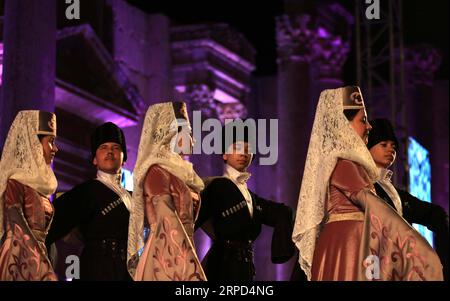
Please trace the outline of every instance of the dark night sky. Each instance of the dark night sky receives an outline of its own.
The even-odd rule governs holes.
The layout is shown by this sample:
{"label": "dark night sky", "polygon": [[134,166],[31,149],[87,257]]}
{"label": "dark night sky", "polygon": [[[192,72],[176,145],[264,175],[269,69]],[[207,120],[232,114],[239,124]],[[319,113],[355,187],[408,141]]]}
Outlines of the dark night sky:
{"label": "dark night sky", "polygon": [[[353,14],[355,1],[362,1],[364,5],[365,0],[248,0],[156,0],[125,0],[149,13],[161,12],[170,17],[173,25],[182,24],[189,24],[207,22],[225,22],[244,34],[257,51],[256,60],[257,69],[254,74],[261,75],[270,75],[276,73],[275,19],[276,16],[284,14],[285,1],[292,2],[301,2],[306,8],[311,7],[320,2],[339,2]],[[438,72],[438,78],[449,78],[449,0],[403,0],[404,32],[404,41],[406,46],[422,43],[428,43],[440,49],[443,55],[443,61]],[[354,60],[351,56],[345,66],[345,74],[354,74]],[[82,1],[83,6],[92,5],[92,0]],[[0,0],[0,14],[3,14],[3,8],[4,0]],[[58,0],[58,3],[66,3],[62,0]]]}
{"label": "dark night sky", "polygon": [[[128,0],[128,2],[150,13],[161,12],[169,16],[174,24],[186,24],[206,22],[225,22],[242,32],[253,45],[257,51],[256,63],[257,67],[256,74],[261,75],[274,74],[276,70],[275,25],[275,17],[284,13],[284,5],[282,0],[239,0],[215,1],[193,0],[189,1],[163,0]],[[438,74],[438,78],[448,78],[448,70],[449,0],[403,0],[404,32],[405,45],[409,45],[421,43],[427,43],[433,45],[442,51],[444,59]],[[352,13],[354,12],[354,0],[348,0],[338,1]],[[354,69],[350,59],[345,70]],[[315,0],[311,4],[321,1]]]}

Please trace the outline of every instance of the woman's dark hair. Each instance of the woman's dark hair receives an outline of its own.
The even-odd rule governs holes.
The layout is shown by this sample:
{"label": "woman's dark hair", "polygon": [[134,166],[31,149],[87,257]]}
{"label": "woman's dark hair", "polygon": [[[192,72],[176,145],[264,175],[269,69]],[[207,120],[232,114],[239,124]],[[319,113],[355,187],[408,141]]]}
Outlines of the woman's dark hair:
{"label": "woman's dark hair", "polygon": [[352,121],[359,111],[361,109],[345,109],[343,112],[348,121]]}
{"label": "woman's dark hair", "polygon": [[46,135],[40,134],[37,135],[40,142],[42,142],[42,140],[45,136],[46,138]]}

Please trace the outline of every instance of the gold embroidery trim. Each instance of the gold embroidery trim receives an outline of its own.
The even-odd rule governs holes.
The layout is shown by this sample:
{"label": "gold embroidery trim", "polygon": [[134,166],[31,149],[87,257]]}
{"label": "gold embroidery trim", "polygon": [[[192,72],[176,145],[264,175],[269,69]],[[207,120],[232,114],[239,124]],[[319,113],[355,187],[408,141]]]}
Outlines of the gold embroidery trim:
{"label": "gold embroidery trim", "polygon": [[329,217],[326,223],[329,223],[339,221],[345,221],[349,220],[354,221],[364,221],[364,213],[362,212],[352,212],[352,213],[332,214]]}

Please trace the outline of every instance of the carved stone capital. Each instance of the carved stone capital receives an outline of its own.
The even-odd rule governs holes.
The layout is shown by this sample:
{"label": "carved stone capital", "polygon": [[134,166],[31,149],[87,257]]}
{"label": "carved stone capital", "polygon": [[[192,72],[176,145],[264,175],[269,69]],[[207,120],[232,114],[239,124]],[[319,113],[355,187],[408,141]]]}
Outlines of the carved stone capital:
{"label": "carved stone capital", "polygon": [[239,118],[244,119],[247,115],[247,110],[246,108],[243,104],[238,102],[239,103],[219,103],[218,106],[218,116],[222,123],[224,123],[225,119],[234,119]]}
{"label": "carved stone capital", "polygon": [[349,52],[352,28],[354,21],[352,14],[347,11],[342,5],[335,3],[330,4],[318,4],[315,10],[309,14],[289,15],[283,15],[276,18],[276,33],[278,56],[278,63],[286,60],[293,61],[298,61],[310,63],[314,61],[320,69],[317,73],[322,73],[328,77],[333,77],[340,72]]}
{"label": "carved stone capital", "polygon": [[314,53],[312,61],[316,68],[314,74],[316,78],[341,78],[342,69],[350,51],[350,42],[337,35],[332,34],[323,28],[319,27],[316,32],[313,44]]}
{"label": "carved stone capital", "polygon": [[435,78],[436,73],[440,66],[442,61],[442,56],[440,52],[435,48],[429,45],[419,45],[414,47],[406,48],[404,54],[405,60],[404,58],[405,74],[407,75],[409,83],[415,85],[423,85],[432,86]]}
{"label": "carved stone capital", "polygon": [[314,39],[315,32],[311,20],[311,16],[304,14],[306,15],[283,15],[276,18],[276,36],[278,56],[278,60],[293,60],[305,62],[309,62],[312,57],[312,43]]}
{"label": "carved stone capital", "polygon": [[191,111],[201,111],[203,116],[204,114],[208,118],[212,118],[217,116],[217,106],[214,99],[214,91],[208,85],[202,84],[194,84],[188,86],[185,93],[185,96],[189,103]]}

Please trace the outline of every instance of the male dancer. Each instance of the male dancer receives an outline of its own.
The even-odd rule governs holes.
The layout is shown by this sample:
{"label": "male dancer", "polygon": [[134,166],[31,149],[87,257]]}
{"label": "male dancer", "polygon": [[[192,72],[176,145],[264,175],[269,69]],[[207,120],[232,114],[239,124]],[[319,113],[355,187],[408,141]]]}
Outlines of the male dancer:
{"label": "male dancer", "polygon": [[51,245],[77,227],[81,234],[84,246],[80,259],[80,280],[131,280],[126,266],[129,211],[131,204],[131,198],[130,193],[121,187],[121,169],[127,158],[126,142],[122,130],[113,123],[109,122],[98,127],[91,137],[92,162],[97,167],[97,177],[76,186],[71,190],[65,193],[54,201],[55,213],[52,225],[47,237],[47,245]]}
{"label": "male dancer", "polygon": [[279,203],[263,199],[248,189],[246,182],[252,176],[247,170],[252,161],[253,155],[249,151],[248,132],[242,139],[234,135],[230,145],[225,145],[227,129],[233,134],[232,123],[228,123],[223,129],[223,149],[228,151],[222,155],[225,165],[225,170],[222,177],[216,177],[211,180],[201,194],[202,203],[196,224],[196,228],[203,227],[213,240],[213,244],[202,263],[208,280],[227,280],[252,281],[255,274],[253,258],[253,243],[259,235],[263,224],[270,226],[274,228],[271,247],[272,263],[285,263],[294,253],[294,246],[291,239],[293,222],[293,217],[291,208]]}

